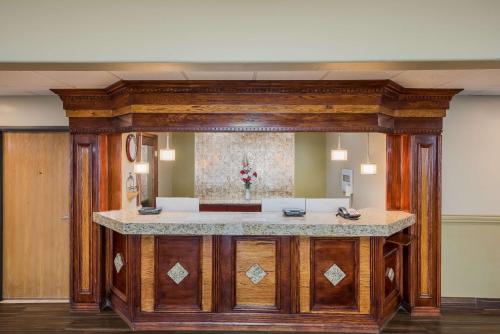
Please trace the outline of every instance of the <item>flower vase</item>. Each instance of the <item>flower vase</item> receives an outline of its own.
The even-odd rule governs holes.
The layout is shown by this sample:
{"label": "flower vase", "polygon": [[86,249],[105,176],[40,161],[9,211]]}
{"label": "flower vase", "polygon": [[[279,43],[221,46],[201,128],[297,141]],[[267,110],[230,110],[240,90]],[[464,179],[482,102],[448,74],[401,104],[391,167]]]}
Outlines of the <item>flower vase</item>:
{"label": "flower vase", "polygon": [[250,188],[245,188],[245,200],[249,200],[251,199],[251,195]]}

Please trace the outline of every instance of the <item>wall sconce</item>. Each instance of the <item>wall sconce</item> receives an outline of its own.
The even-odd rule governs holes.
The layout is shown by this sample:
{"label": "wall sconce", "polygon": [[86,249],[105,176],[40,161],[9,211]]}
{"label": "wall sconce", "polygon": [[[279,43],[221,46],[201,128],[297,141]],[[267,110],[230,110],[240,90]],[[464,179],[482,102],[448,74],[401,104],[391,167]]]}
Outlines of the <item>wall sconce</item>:
{"label": "wall sconce", "polygon": [[175,149],[170,149],[169,142],[170,134],[167,134],[167,144],[165,149],[160,149],[160,160],[163,161],[175,161]]}
{"label": "wall sconce", "polygon": [[134,173],[137,174],[149,174],[149,163],[147,162],[138,162],[134,164]]}
{"label": "wall sconce", "polygon": [[331,150],[331,160],[334,161],[343,161],[347,160],[348,151],[346,150],[341,148],[341,135],[339,132],[338,137],[338,145],[337,149],[333,150]]}
{"label": "wall sconce", "polygon": [[135,192],[137,191],[137,187],[134,176],[133,176],[131,172],[130,171],[126,181],[126,186],[127,192]]}
{"label": "wall sconce", "polygon": [[377,166],[375,163],[371,163],[370,160],[369,147],[370,149],[370,135],[371,134],[367,133],[367,159],[366,163],[362,163],[360,169],[360,173],[366,175],[373,175],[377,173]]}

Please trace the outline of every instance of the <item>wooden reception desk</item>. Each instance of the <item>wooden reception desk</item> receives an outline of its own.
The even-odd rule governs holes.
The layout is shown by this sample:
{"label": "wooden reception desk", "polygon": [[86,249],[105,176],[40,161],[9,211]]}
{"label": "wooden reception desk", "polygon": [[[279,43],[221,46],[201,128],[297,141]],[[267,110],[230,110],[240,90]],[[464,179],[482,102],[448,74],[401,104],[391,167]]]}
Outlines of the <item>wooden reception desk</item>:
{"label": "wooden reception desk", "polygon": [[286,218],[279,213],[235,212],[164,213],[154,216],[140,216],[134,211],[113,211],[94,213],[94,222],[112,230],[108,246],[107,275],[107,296],[112,306],[134,330],[229,330],[363,332],[378,332],[400,306],[403,280],[402,249],[411,239],[401,231],[415,223],[415,215],[400,211],[383,211],[365,209],[359,221],[350,221],[339,218],[332,213],[311,213],[301,218]]}

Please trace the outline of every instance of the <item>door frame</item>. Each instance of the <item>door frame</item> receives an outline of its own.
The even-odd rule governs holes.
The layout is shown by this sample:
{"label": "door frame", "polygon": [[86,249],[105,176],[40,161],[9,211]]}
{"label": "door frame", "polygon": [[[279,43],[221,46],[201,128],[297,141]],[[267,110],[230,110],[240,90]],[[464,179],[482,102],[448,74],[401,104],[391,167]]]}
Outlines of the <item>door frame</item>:
{"label": "door frame", "polygon": [[3,178],[4,167],[3,160],[4,154],[3,149],[4,133],[9,132],[69,132],[69,127],[63,126],[31,127],[33,126],[25,127],[11,126],[1,127],[0,125],[0,301],[4,300],[3,299],[3,232],[4,228],[3,223],[4,210],[3,203],[3,191],[4,187]]}
{"label": "door frame", "polygon": [[[150,172],[152,172],[154,180],[153,185],[153,196],[152,203],[155,208],[156,204],[156,198],[158,195],[158,136],[156,133],[144,132],[138,132],[137,134],[138,140],[137,161],[141,161],[142,157],[142,145],[151,146],[153,147],[153,163],[150,162]],[[141,204],[140,191],[141,181],[139,176],[136,181],[137,186],[139,191],[137,198],[137,204],[140,205]]]}

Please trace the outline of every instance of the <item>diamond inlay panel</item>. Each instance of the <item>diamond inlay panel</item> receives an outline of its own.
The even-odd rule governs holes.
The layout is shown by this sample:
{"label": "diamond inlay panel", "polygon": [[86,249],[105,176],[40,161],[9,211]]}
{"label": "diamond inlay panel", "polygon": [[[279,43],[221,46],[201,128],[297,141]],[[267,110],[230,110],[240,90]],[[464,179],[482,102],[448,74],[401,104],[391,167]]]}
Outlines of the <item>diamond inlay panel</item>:
{"label": "diamond inlay panel", "polygon": [[189,274],[189,273],[178,261],[167,273],[167,274],[176,284],[180,284]]}
{"label": "diamond inlay panel", "polygon": [[262,281],[262,279],[268,274],[262,268],[262,267],[257,264],[254,264],[247,270],[246,275],[251,281],[253,284],[257,284]]}
{"label": "diamond inlay panel", "polygon": [[123,259],[121,253],[117,253],[115,257],[113,262],[115,267],[116,273],[119,273],[124,265]]}
{"label": "diamond inlay panel", "polygon": [[390,268],[387,268],[386,273],[386,277],[392,282],[393,282],[395,277],[395,273],[393,269],[393,268],[388,267]]}
{"label": "diamond inlay panel", "polygon": [[346,276],[346,275],[340,268],[340,267],[335,264],[333,264],[324,274],[325,277],[331,282],[333,286],[337,286],[337,284],[341,282]]}

